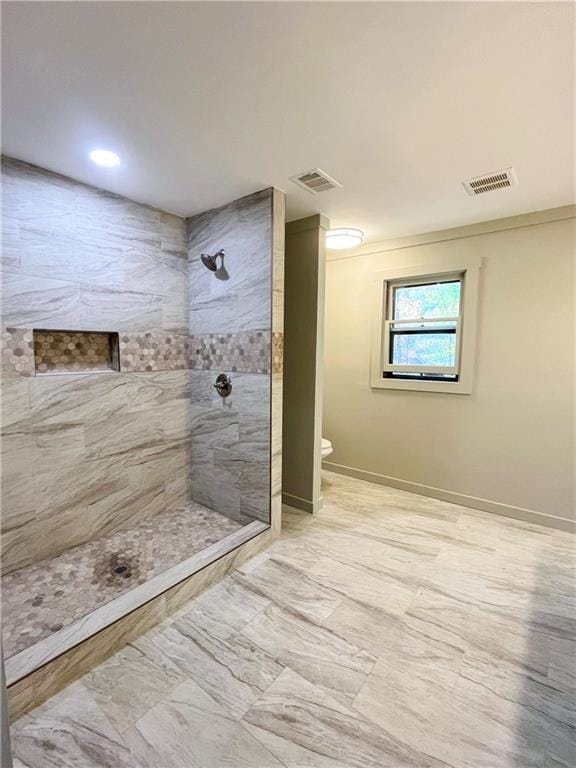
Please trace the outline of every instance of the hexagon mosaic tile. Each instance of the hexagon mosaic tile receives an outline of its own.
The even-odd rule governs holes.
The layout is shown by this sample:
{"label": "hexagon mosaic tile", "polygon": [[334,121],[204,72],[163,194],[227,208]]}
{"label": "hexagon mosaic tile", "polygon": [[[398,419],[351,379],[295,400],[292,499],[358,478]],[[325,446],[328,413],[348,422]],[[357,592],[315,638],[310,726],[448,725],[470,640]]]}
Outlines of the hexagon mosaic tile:
{"label": "hexagon mosaic tile", "polygon": [[283,353],[283,334],[262,330],[196,335],[144,332],[140,333],[90,332],[71,330],[39,330],[27,328],[4,328],[2,334],[2,376],[9,377],[86,372],[96,373],[110,371],[137,372],[193,369],[220,370],[248,373],[282,373]]}
{"label": "hexagon mosaic tile", "polygon": [[266,373],[270,372],[270,331],[252,331],[217,334],[204,334],[190,337],[190,369],[218,369],[237,372]]}
{"label": "hexagon mosaic tile", "polygon": [[119,370],[117,343],[117,334],[97,332],[34,330],[33,334],[34,342],[34,350],[36,373],[41,374],[55,372],[79,372],[92,371],[97,372]]}
{"label": "hexagon mosaic tile", "polygon": [[1,361],[2,375],[7,377],[28,376],[34,375],[35,371],[33,340],[33,336],[32,329],[24,329],[6,328],[2,331],[1,338]]}
{"label": "hexagon mosaic tile", "polygon": [[59,556],[28,567],[20,568],[2,577],[2,637],[5,656],[8,658],[88,614],[92,611],[241,528],[241,524],[195,502],[187,507],[159,514],[133,527],[74,548]]}
{"label": "hexagon mosaic tile", "polygon": [[120,335],[120,360],[121,370],[128,372],[188,369],[189,345],[189,339],[188,335],[148,333],[126,333]]}

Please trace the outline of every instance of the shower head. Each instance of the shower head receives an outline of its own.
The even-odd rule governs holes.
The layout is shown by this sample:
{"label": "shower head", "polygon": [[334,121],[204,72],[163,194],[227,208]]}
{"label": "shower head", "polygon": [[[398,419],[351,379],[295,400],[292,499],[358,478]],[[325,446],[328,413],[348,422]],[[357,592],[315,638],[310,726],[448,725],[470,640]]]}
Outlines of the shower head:
{"label": "shower head", "polygon": [[216,254],[212,255],[205,254],[201,254],[201,260],[205,267],[211,271],[216,272],[218,268],[217,261],[218,258],[224,259],[225,251],[224,249],[220,249]]}
{"label": "shower head", "polygon": [[217,271],[217,265],[215,256],[211,256],[207,254],[201,254],[201,260],[205,267],[211,271]]}

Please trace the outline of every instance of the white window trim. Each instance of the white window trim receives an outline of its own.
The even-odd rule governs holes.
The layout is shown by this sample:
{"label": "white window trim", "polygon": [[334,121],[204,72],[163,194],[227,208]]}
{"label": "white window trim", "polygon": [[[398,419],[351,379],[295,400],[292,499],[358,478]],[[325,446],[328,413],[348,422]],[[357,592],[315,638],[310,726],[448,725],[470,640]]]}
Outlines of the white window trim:
{"label": "white window trim", "polygon": [[[375,388],[461,394],[468,394],[472,392],[475,365],[479,284],[481,263],[480,258],[467,258],[457,262],[437,259],[413,266],[390,268],[372,274],[373,312],[371,356],[371,387]],[[387,322],[387,303],[389,299],[389,285],[394,281],[443,277],[457,274],[464,276],[459,325],[457,357],[459,366],[458,373],[458,381],[441,381],[396,379],[384,377],[383,372],[388,366],[386,352],[388,341],[385,331]]]}

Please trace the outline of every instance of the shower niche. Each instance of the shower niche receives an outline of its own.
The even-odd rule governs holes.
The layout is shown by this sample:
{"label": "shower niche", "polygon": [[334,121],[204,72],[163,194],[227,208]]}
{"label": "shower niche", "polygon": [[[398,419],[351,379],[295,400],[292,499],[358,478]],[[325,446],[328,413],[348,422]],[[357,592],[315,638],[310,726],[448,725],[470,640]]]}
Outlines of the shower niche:
{"label": "shower niche", "polygon": [[112,372],[120,370],[118,333],[69,330],[55,330],[33,329],[34,364],[36,375],[90,372],[95,373]]}

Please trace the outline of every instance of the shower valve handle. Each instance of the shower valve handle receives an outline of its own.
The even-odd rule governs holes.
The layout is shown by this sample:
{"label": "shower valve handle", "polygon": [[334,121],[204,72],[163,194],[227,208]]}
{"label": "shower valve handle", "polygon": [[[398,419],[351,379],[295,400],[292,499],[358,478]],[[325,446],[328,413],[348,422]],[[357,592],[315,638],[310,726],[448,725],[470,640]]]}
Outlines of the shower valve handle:
{"label": "shower valve handle", "polygon": [[229,396],[232,390],[232,383],[230,377],[223,373],[222,373],[217,376],[216,382],[213,386],[221,397],[224,398]]}

